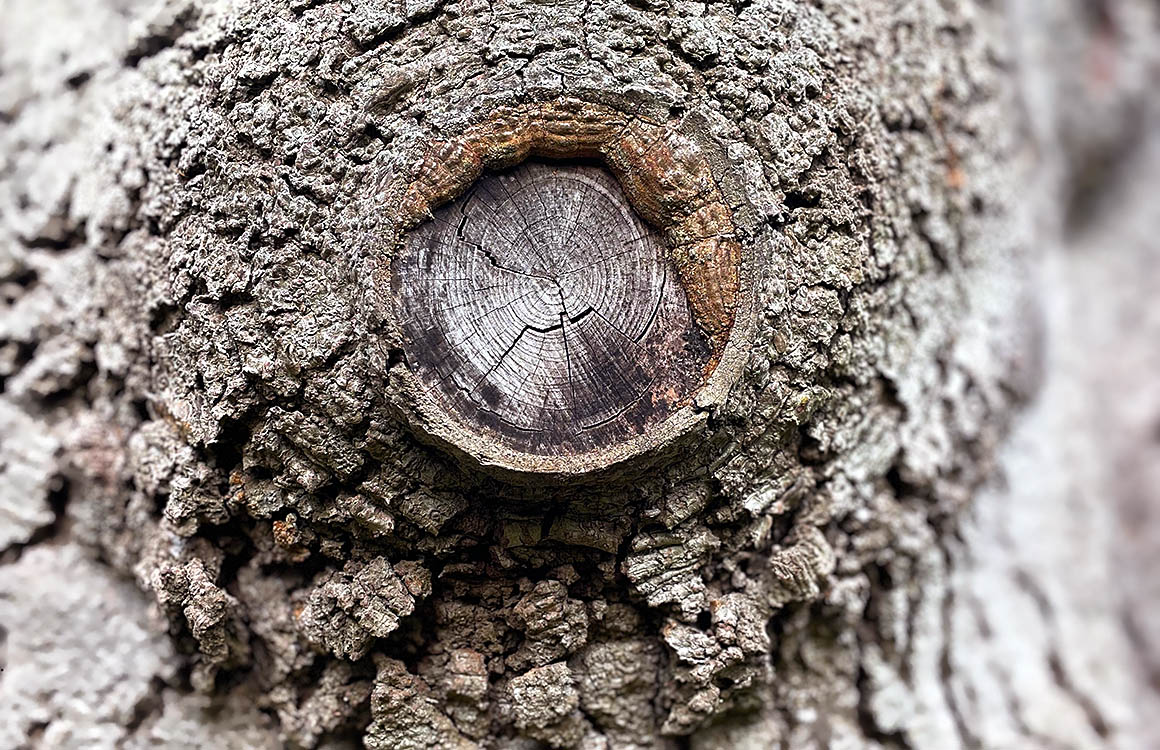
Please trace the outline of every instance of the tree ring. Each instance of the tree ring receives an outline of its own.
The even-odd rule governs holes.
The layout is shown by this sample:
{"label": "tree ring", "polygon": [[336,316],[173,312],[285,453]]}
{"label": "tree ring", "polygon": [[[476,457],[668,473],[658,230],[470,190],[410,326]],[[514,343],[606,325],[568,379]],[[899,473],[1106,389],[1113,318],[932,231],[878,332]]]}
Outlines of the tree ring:
{"label": "tree ring", "polygon": [[[655,454],[706,423],[707,411],[724,397],[744,361],[741,344],[752,336],[752,290],[731,214],[703,149],[686,133],[587,102],[564,101],[502,109],[458,138],[430,145],[407,179],[393,186],[398,228],[390,276],[404,366],[391,371],[407,395],[408,420],[424,436],[478,465],[521,474],[574,476],[596,472],[642,454]],[[568,163],[523,162],[530,156],[572,160]]]}

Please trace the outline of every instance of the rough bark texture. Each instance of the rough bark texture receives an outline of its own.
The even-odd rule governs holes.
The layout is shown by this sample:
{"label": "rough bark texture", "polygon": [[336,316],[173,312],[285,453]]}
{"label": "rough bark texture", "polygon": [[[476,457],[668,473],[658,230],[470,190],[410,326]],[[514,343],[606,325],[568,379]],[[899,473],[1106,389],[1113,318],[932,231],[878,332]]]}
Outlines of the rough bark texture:
{"label": "rough bark texture", "polygon": [[[1151,747],[1159,738],[1143,718],[1156,709],[1160,621],[1144,575],[1157,556],[1153,475],[1157,408],[1153,361],[1115,363],[1129,351],[1154,360],[1155,306],[1119,295],[1119,283],[1160,279],[1140,196],[1160,171],[1156,145],[1136,146],[1157,117],[1146,83],[1156,72],[1157,7],[1143,2],[1038,7],[1027,2],[506,3],[167,2],[156,5],[55,0],[38,9],[9,1],[0,16],[0,518],[0,744],[7,746],[735,748]],[[547,484],[476,470],[471,446],[426,425],[408,384],[411,365],[391,274],[401,230],[493,168],[542,153],[603,159],[665,241],[695,320],[730,377],[720,396],[692,406],[680,434],[583,481]],[[1042,382],[1041,393],[999,453],[1013,420]],[[1080,424],[1115,433],[1115,446],[1075,431]],[[1114,163],[1123,154],[1141,154],[1141,177]],[[670,196],[704,196],[688,216]],[[1127,250],[1117,261],[1098,254],[1114,242]],[[1110,404],[1081,395],[1122,391]]]}

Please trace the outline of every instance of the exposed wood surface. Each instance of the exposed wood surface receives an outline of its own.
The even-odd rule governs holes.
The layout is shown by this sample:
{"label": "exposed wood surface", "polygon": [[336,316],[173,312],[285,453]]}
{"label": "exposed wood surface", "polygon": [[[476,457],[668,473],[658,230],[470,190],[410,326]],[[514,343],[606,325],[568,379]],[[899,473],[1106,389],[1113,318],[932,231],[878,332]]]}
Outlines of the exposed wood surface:
{"label": "exposed wood surface", "polygon": [[[1062,748],[1112,750],[1158,747],[1160,607],[1156,607],[1158,419],[1155,217],[1160,155],[1130,147],[1132,131],[1155,137],[1158,7],[1152,0],[1110,0],[1097,24],[1079,3],[777,1],[761,4],[509,3],[172,0],[44,0],[6,5],[0,30],[0,517],[12,519],[0,544],[0,747],[665,750]],[[466,429],[432,398],[419,405],[392,279],[402,235],[494,171],[532,157],[601,159],[642,218],[661,233],[695,323],[721,356],[689,406],[603,453],[643,459],[591,479],[510,484],[487,464],[490,427]],[[571,468],[612,466],[592,452],[567,456]],[[1047,303],[1046,358],[1040,358],[1037,299]],[[520,454],[516,470],[562,461],[553,455]],[[1151,166],[1129,188],[1116,164]],[[1048,377],[1030,405],[1041,363]]]}
{"label": "exposed wood surface", "polygon": [[425,387],[436,393],[447,408],[468,424],[494,432],[515,449],[533,453],[576,452],[597,448],[638,433],[667,415],[698,385],[709,348],[692,324],[688,304],[659,236],[633,212],[614,177],[601,167],[528,162],[509,172],[485,175],[464,197],[437,210],[433,219],[412,231],[397,266],[397,284],[404,311],[404,328],[412,343],[405,355]]}

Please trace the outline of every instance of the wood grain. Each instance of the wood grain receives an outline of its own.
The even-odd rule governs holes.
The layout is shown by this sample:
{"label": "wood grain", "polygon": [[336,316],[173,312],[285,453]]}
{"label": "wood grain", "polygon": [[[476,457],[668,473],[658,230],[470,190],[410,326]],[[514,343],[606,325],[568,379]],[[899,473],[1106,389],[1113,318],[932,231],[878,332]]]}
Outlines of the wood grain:
{"label": "wood grain", "polygon": [[405,355],[423,386],[468,426],[485,431],[516,450],[538,454],[576,453],[604,447],[639,433],[664,418],[696,389],[711,355],[709,343],[692,322],[687,299],[660,236],[634,213],[615,178],[599,166],[529,162],[505,173],[483,175],[465,195],[435,211],[433,219],[411,230],[396,268],[396,281],[409,347]]}
{"label": "wood grain", "polygon": [[715,368],[729,343],[736,318],[741,290],[741,252],[731,214],[703,148],[686,133],[586,101],[566,97],[559,100],[499,108],[455,138],[430,142],[403,182],[386,185],[385,192],[402,189],[394,213],[403,229],[422,223],[438,207],[464,193],[486,170],[508,169],[531,156],[599,160],[613,173],[626,193],[629,204],[664,237],[695,323],[707,336],[715,354],[709,370]]}

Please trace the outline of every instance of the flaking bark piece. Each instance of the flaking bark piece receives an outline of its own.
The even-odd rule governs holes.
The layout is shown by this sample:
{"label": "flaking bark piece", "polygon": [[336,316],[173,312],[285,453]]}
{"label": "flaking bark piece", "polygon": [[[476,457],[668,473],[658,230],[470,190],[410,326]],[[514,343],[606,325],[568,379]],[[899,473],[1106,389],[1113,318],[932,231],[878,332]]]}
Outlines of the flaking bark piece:
{"label": "flaking bark piece", "polygon": [[406,666],[397,660],[376,655],[377,674],[371,697],[372,720],[363,738],[363,744],[369,750],[474,750],[478,746],[459,733],[449,718],[437,709],[429,686],[419,677],[408,672]]}
{"label": "flaking bark piece", "polygon": [[307,604],[299,616],[299,623],[309,638],[338,656],[355,660],[365,656],[373,640],[387,635],[397,628],[401,619],[414,612],[415,592],[429,591],[429,582],[424,586],[416,566],[411,566],[404,580],[385,558],[379,557],[366,564],[350,562],[340,571],[327,574],[310,594]]}
{"label": "flaking bark piece", "polygon": [[573,675],[565,663],[560,662],[535,668],[511,680],[509,684],[509,698],[515,725],[527,736],[540,741],[554,748],[576,747],[583,736],[586,723],[579,711],[579,695],[573,683]]}

